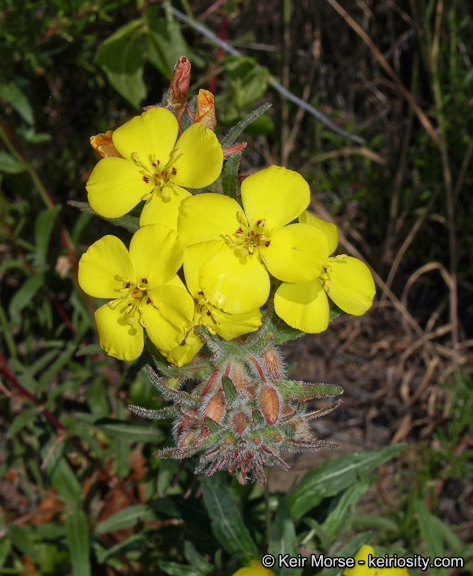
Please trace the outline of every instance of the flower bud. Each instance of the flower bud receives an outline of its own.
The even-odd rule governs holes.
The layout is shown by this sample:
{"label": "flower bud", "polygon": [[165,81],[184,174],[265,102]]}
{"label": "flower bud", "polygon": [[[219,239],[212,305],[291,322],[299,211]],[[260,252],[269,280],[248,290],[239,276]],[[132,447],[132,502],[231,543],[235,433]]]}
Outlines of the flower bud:
{"label": "flower bud", "polygon": [[225,405],[225,397],[222,390],[220,390],[212,397],[211,397],[205,408],[203,417],[204,421],[206,417],[218,423],[224,411]]}
{"label": "flower bud", "polygon": [[200,88],[196,105],[194,122],[200,122],[209,129],[213,131],[217,123],[215,112],[214,99],[214,95],[210,92]]}
{"label": "flower bud", "polygon": [[90,143],[95,152],[100,159],[108,157],[122,157],[120,153],[116,149],[112,139],[113,132],[110,130],[105,133],[106,134],[101,133],[97,135],[90,137]]}
{"label": "flower bud", "polygon": [[274,379],[279,379],[283,378],[284,372],[284,366],[280,356],[276,350],[271,346],[267,346],[261,354],[261,362],[265,373],[269,378]]}
{"label": "flower bud", "polygon": [[261,410],[265,419],[268,424],[275,424],[278,418],[279,414],[279,398],[275,388],[269,385],[262,385],[260,393],[260,402]]}
{"label": "flower bud", "polygon": [[243,432],[246,428],[249,422],[249,418],[248,415],[243,412],[239,412],[235,413],[232,418],[232,422],[234,431],[239,434],[242,434]]}
{"label": "flower bud", "polygon": [[190,73],[191,65],[188,59],[184,56],[179,58],[174,68],[174,71],[171,80],[166,104],[171,106],[175,109],[182,109],[187,101],[187,95],[190,83]]}

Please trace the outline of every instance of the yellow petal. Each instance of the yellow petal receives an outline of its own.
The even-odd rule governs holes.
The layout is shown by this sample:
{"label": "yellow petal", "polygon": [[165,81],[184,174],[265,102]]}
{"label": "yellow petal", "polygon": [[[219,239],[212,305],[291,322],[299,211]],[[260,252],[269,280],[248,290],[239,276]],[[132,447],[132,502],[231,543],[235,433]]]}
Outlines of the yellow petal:
{"label": "yellow petal", "polygon": [[[183,366],[191,361],[204,345],[198,336],[192,331],[191,331],[181,344],[169,352],[162,352],[169,362],[171,362],[179,367]],[[188,343],[190,340],[191,344]]]}
{"label": "yellow petal", "polygon": [[358,316],[363,314],[371,307],[376,290],[374,281],[370,271],[366,265],[361,261],[352,257],[340,257],[329,258],[327,263],[331,270],[328,275],[330,280],[323,285],[327,293],[337,306],[347,313]]}
{"label": "yellow petal", "polygon": [[256,331],[261,325],[261,313],[259,308],[255,309],[243,314],[228,314],[215,307],[212,307],[212,315],[216,322],[211,319],[207,322],[222,339],[227,340],[231,340],[239,336]]}
{"label": "yellow petal", "polygon": [[188,247],[185,253],[184,260],[184,274],[187,287],[191,295],[196,298],[201,290],[199,282],[199,275],[200,269],[204,262],[214,255],[226,248],[226,245],[222,241],[216,240],[194,244]]}
{"label": "yellow petal", "polygon": [[[363,545],[358,552],[355,557],[355,566],[352,568],[346,568],[343,573],[343,576],[376,576],[377,570],[368,566],[368,555],[375,556],[373,547],[367,545]],[[359,564],[359,561],[363,561],[365,564]]]}
{"label": "yellow petal", "polygon": [[317,217],[306,210],[299,218],[299,223],[306,223],[316,227],[324,232],[327,237],[328,243],[328,253],[333,254],[337,248],[339,239],[338,234],[338,230],[336,225],[332,223]]}
{"label": "yellow petal", "polygon": [[91,245],[79,261],[78,279],[80,287],[88,294],[97,298],[110,298],[114,299],[121,296],[120,290],[124,287],[122,276],[131,281],[135,282],[135,270],[127,250],[123,243],[115,236],[107,235]]}
{"label": "yellow petal", "polygon": [[193,188],[202,188],[211,184],[217,179],[221,172],[223,163],[223,151],[214,133],[202,124],[198,123],[192,125],[187,129],[183,133],[176,144],[176,150],[181,152],[173,166],[176,172],[170,176],[170,180],[177,185]]}
{"label": "yellow petal", "polygon": [[317,278],[315,281],[303,284],[295,284],[283,283],[277,290],[275,294],[274,304],[277,315],[285,321],[290,326],[308,333],[319,333],[327,329],[329,322],[329,307],[328,300],[320,282]]}
{"label": "yellow petal", "polygon": [[272,275],[281,280],[294,283],[309,282],[318,277],[327,261],[328,255],[328,246],[327,239],[324,233],[318,229],[307,224],[293,224],[284,227],[270,236],[270,242],[268,246],[260,245],[259,250],[268,270]]}
{"label": "yellow petal", "polygon": [[198,242],[210,240],[220,239],[227,234],[234,234],[240,226],[240,221],[238,217],[243,211],[238,202],[230,197],[214,193],[202,193],[183,200],[181,204],[178,230],[181,240],[188,246]]}
{"label": "yellow petal", "polygon": [[266,229],[276,230],[287,224],[298,217],[309,205],[310,197],[310,190],[308,184],[300,174],[282,167],[272,166],[244,179],[241,188],[241,196],[246,215],[251,226],[256,225],[257,221],[266,221]]}
{"label": "yellow petal", "polygon": [[153,193],[146,202],[143,208],[140,218],[140,226],[144,226],[150,224],[163,224],[172,229],[177,231],[177,225],[180,205],[182,200],[192,195],[188,191],[178,186],[171,187],[171,195],[167,198],[162,198],[159,194]]}
{"label": "yellow petal", "polygon": [[173,278],[181,266],[184,258],[184,245],[178,240],[177,233],[164,225],[155,224],[142,227],[134,234],[130,243],[130,255],[135,268],[137,281],[141,282],[145,277],[149,289],[166,284]]}
{"label": "yellow petal", "polygon": [[176,286],[169,285],[155,288],[154,288],[147,293],[153,304],[143,305],[143,319],[146,326],[146,332],[153,343],[161,350],[168,352],[180,344],[186,332],[191,328],[194,312],[194,303],[192,298],[187,291]]}
{"label": "yellow petal", "polygon": [[272,576],[273,574],[271,570],[267,568],[263,567],[263,566],[259,561],[251,560],[251,566],[242,568],[233,574],[233,576]]}
{"label": "yellow petal", "polygon": [[225,247],[222,251],[208,259],[201,267],[199,277],[199,283],[205,295],[214,306],[232,314],[245,313],[260,307],[265,303],[269,295],[270,287],[270,281],[268,273],[255,255],[239,259],[234,250]]}
{"label": "yellow petal", "polygon": [[117,218],[126,214],[138,204],[143,197],[152,191],[154,185],[150,182],[145,182],[138,166],[133,162],[124,158],[108,157],[99,161],[95,167],[86,185],[90,206],[99,214],[107,218]]}
{"label": "yellow petal", "polygon": [[155,107],[148,110],[140,116],[136,116],[113,132],[113,142],[116,148],[124,158],[131,160],[133,154],[137,153],[141,161],[150,166],[154,155],[164,168],[168,162],[175,145],[178,133],[178,124],[176,119],[170,111],[164,108]]}
{"label": "yellow petal", "polygon": [[111,309],[106,303],[95,312],[95,318],[101,347],[105,350],[107,354],[118,359],[130,361],[139,357],[143,351],[144,345],[143,329],[138,322],[133,326],[128,325],[126,321],[125,311],[127,307],[127,302]]}

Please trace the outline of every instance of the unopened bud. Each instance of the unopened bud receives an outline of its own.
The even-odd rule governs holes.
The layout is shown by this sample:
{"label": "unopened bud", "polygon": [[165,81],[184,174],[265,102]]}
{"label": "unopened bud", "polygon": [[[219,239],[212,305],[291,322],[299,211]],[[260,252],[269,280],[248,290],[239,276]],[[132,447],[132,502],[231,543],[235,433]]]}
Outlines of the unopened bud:
{"label": "unopened bud", "polygon": [[219,390],[213,397],[211,397],[205,408],[204,413],[204,420],[206,417],[218,423],[224,411],[225,405],[225,397],[223,391]]}
{"label": "unopened bud", "polygon": [[269,385],[262,385],[260,393],[260,402],[261,410],[265,419],[268,424],[275,424],[278,418],[279,414],[279,398],[275,388]]}
{"label": "unopened bud", "polygon": [[112,139],[113,132],[110,130],[105,133],[106,134],[101,133],[97,135],[90,137],[90,143],[95,152],[100,159],[108,157],[122,157],[120,153],[116,149]]}
{"label": "unopened bud", "polygon": [[198,430],[193,429],[189,430],[188,430],[182,434],[180,438],[178,439],[177,444],[180,449],[184,449],[196,443],[197,431]]}
{"label": "unopened bud", "polygon": [[171,80],[166,104],[171,106],[175,109],[182,109],[187,101],[187,95],[190,83],[190,73],[191,65],[188,59],[184,56],[179,58],[174,68],[174,71]]}
{"label": "unopened bud", "polygon": [[209,129],[213,131],[217,123],[215,111],[214,99],[214,95],[210,92],[201,88],[199,91],[195,112],[195,122],[200,122]]}
{"label": "unopened bud", "polygon": [[284,372],[284,366],[280,356],[276,350],[271,346],[267,346],[261,354],[261,362],[265,373],[269,378],[274,379],[279,379],[283,378]]}
{"label": "unopened bud", "polygon": [[242,434],[243,432],[246,428],[249,422],[249,418],[248,415],[243,412],[238,412],[233,415],[232,420],[233,428],[238,434]]}

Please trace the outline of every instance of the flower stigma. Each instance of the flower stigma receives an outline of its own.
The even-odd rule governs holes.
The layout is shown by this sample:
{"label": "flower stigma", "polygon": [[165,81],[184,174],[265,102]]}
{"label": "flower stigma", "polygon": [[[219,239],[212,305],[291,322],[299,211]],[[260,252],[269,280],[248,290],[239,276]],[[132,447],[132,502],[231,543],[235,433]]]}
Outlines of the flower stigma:
{"label": "flower stigma", "polygon": [[248,225],[243,214],[239,213],[238,218],[240,222],[240,226],[233,235],[227,234],[224,239],[230,247],[234,247],[238,249],[235,252],[238,257],[243,258],[253,254],[256,250],[257,253],[264,262],[265,258],[259,253],[260,244],[268,248],[271,242],[268,231],[265,231],[266,219],[258,220],[253,228]]}

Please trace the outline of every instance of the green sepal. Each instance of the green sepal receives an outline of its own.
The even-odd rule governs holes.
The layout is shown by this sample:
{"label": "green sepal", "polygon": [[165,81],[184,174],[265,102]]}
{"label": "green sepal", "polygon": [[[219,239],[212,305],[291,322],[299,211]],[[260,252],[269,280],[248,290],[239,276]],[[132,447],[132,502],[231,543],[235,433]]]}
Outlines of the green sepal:
{"label": "green sepal", "polygon": [[239,165],[241,158],[241,150],[240,152],[233,154],[226,160],[223,173],[222,182],[223,194],[237,200],[239,193],[239,182],[237,176]]}
{"label": "green sepal", "polygon": [[205,424],[207,427],[211,432],[220,433],[222,432],[222,428],[217,422],[212,419],[208,417],[205,417]]}
{"label": "green sepal", "polygon": [[223,376],[222,379],[223,390],[226,397],[230,405],[235,401],[238,396],[238,394],[234,385],[231,379],[227,376]]}
{"label": "green sepal", "polygon": [[156,419],[154,420],[172,418],[178,415],[178,411],[177,406],[171,406],[159,410],[155,410],[133,405],[128,405],[128,409],[135,414],[149,419]]}
{"label": "green sepal", "polygon": [[151,383],[162,395],[165,399],[180,402],[185,402],[189,404],[198,406],[201,402],[201,399],[186,392],[173,389],[169,387],[163,382],[149,365],[146,365],[146,372]]}
{"label": "green sepal", "polygon": [[342,394],[343,390],[340,386],[327,384],[313,383],[308,383],[301,381],[279,380],[275,380],[274,384],[284,400],[296,399],[301,400],[307,400],[329,396],[334,396]]}

